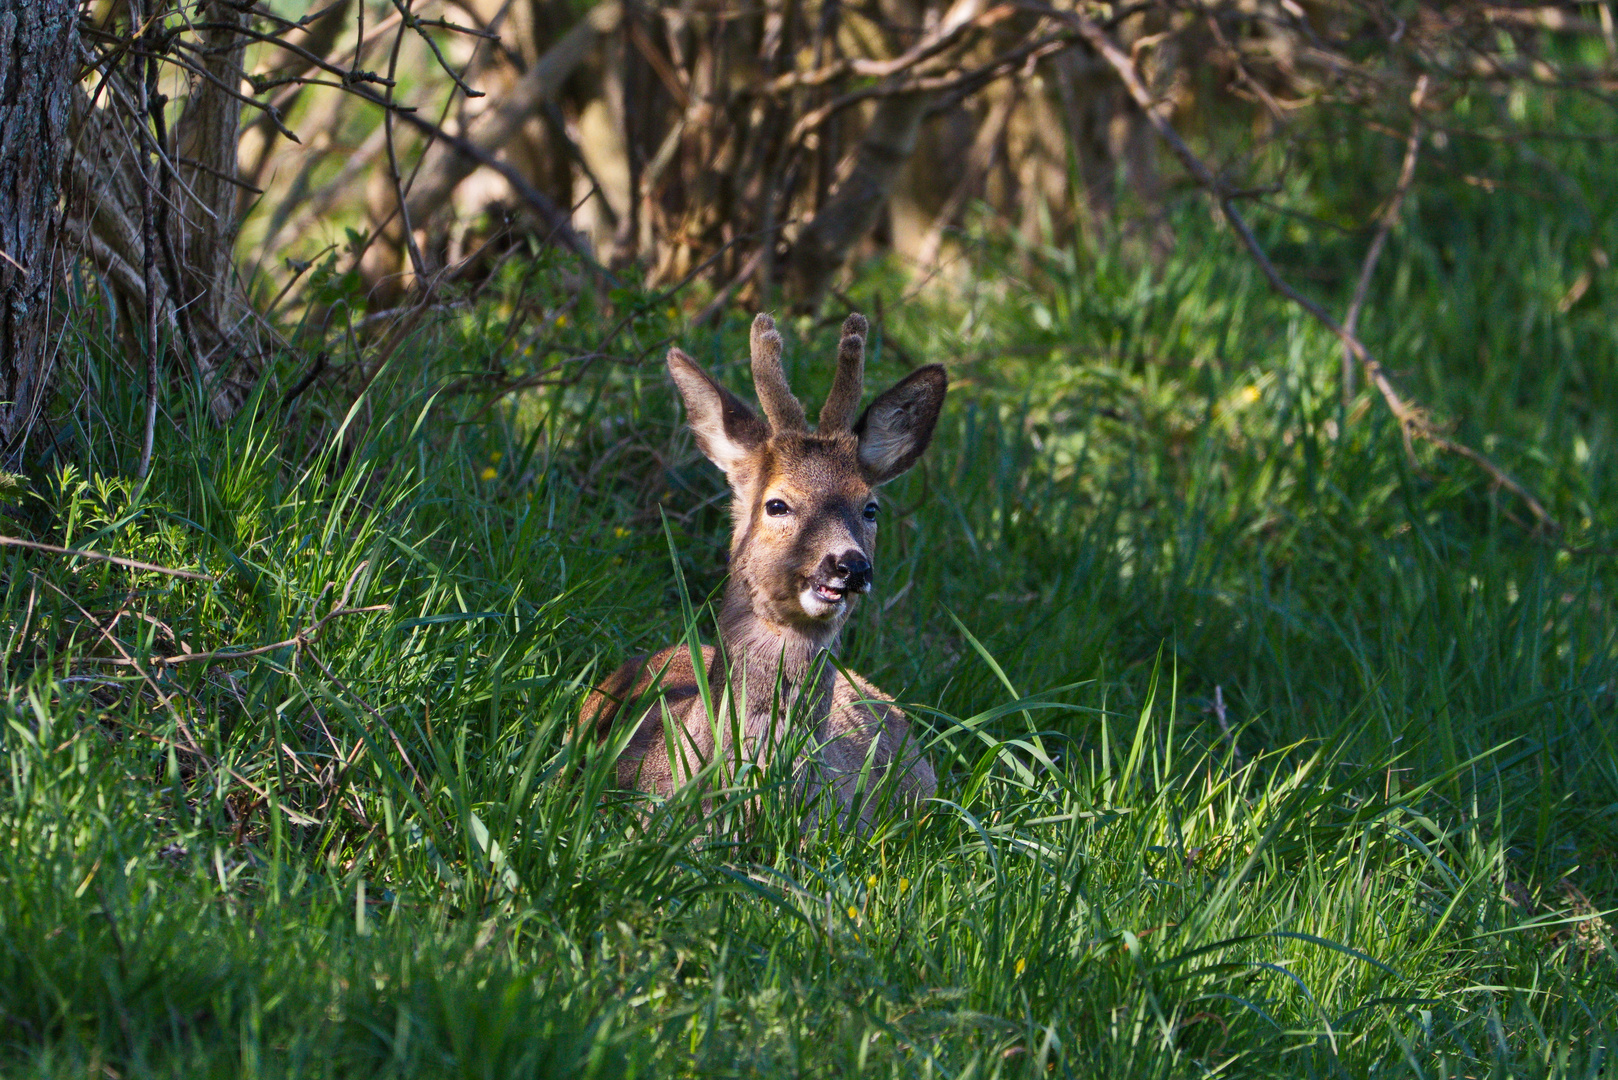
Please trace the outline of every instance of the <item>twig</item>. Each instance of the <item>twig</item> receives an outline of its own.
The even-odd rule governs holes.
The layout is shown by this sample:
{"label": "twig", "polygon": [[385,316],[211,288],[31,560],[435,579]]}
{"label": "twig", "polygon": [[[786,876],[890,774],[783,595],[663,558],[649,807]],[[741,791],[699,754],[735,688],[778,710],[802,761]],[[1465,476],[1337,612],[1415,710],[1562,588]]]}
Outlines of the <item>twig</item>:
{"label": "twig", "polygon": [[[217,764],[201,747],[190,728],[174,704],[173,695],[165,694],[148,672],[136,661],[106,627],[101,626],[80,603],[52,582],[45,580],[45,584],[75,607],[80,613],[123,657],[157,698],[158,702],[166,709],[189,744],[185,746],[153,734],[167,745],[187,750],[211,768]],[[226,766],[226,773],[262,798],[268,799],[267,791],[244,776],[234,768]],[[312,819],[283,805],[281,809],[295,824],[304,825],[318,824]],[[41,580],[36,573],[34,577],[36,581]]]}
{"label": "twig", "polygon": [[308,389],[325,370],[328,362],[328,352],[322,349],[317,355],[309,370],[300,378],[298,382],[283,395],[281,404],[283,408],[288,407],[299,396]]}
{"label": "twig", "polygon": [[[662,291],[649,301],[635,306],[602,338],[602,348],[606,347],[643,311],[657,308],[672,298],[713,265],[733,246],[747,240],[762,237],[764,241],[745,264],[742,271],[722,292],[721,297],[728,296],[729,292],[755,271],[764,254],[774,242],[775,233],[799,223],[795,220],[751,233],[733,236],[668,289]],[[696,318],[698,323],[702,322],[713,303]],[[722,298],[716,298],[716,303],[722,303]]]}
{"label": "twig", "polygon": [[849,76],[881,79],[903,72],[939,54],[958,42],[969,31],[988,27],[1014,14],[1014,4],[1000,4],[970,19],[944,25],[900,56],[887,60],[860,58],[841,58],[828,65],[805,72],[789,72],[770,81],[755,91],[758,95],[773,95],[794,89],[818,87]]}
{"label": "twig", "polygon": [[918,250],[916,262],[919,267],[930,270],[935,268],[944,235],[970,197],[971,193],[987,176],[1020,97],[1018,84],[1013,83],[1007,92],[990,106],[986,118],[975,134],[955,186],[936,215]]}
{"label": "twig", "polygon": [[[542,102],[540,110],[551,131],[552,136],[559,141],[592,189],[572,208],[569,218],[592,196],[605,191],[604,187],[586,158],[578,142],[568,130],[566,118],[553,98],[547,98]],[[603,193],[598,203],[609,229],[616,231],[618,224],[617,215]]]}
{"label": "twig", "polygon": [[[412,272],[419,281],[425,274],[425,263],[416,241],[399,168],[394,133],[394,109],[384,110],[385,143],[390,176],[397,201],[397,213],[400,219],[404,243],[411,262]],[[396,33],[390,59],[386,99],[389,105],[393,105],[394,81],[402,41],[409,19],[407,7],[397,5],[403,21]]]}
{"label": "twig", "polygon": [[1205,22],[1218,45],[1225,50],[1237,78],[1264,106],[1276,123],[1283,124],[1287,121],[1285,114],[1273,95],[1257,80],[1252,76],[1243,60],[1242,53],[1227,38],[1216,14],[1203,8]]}
{"label": "twig", "polygon": [[[473,89],[452,68],[433,39],[423,28],[423,21],[409,11],[406,0],[392,0],[405,24],[415,31],[428,45],[443,70],[452,79],[459,90],[468,98],[476,98],[485,96],[484,92]],[[452,26],[439,19],[437,26]],[[454,26],[453,29],[465,31],[465,27]],[[476,36],[487,37],[485,33]]]}
{"label": "twig", "polygon": [[734,276],[692,320],[693,325],[702,325],[714,318],[727,307],[735,290],[753,275],[763,260],[767,250],[767,245],[760,245],[744,264],[738,273]]}
{"label": "twig", "polygon": [[476,391],[493,390],[496,400],[513,392],[538,386],[563,383],[572,384],[578,380],[578,374],[561,379],[556,378],[557,374],[572,365],[588,365],[603,359],[631,363],[628,359],[604,352],[591,352],[565,358],[538,371],[521,376],[507,378],[495,373],[466,375],[451,381],[443,386],[437,393],[447,397]]}
{"label": "twig", "polygon": [[161,705],[170,712],[178,729],[183,733],[190,744],[189,749],[204,761],[209,761],[208,755],[202,750],[194,735],[173,704],[173,696],[165,693],[147,671],[129,653],[107,627],[101,625],[81,604],[53,582],[41,578],[35,571],[33,576],[36,581],[43,580],[46,585],[74,606],[84,618],[123,658],[124,665],[131,667],[154,694]]}
{"label": "twig", "polygon": [[[348,82],[369,82],[392,86],[392,80],[372,72],[360,70],[353,64],[345,68],[281,37],[264,33],[234,24],[199,22],[190,27],[197,31],[227,29],[258,43],[272,45],[306,62],[303,72],[317,68]],[[302,72],[283,71],[274,78],[247,76],[256,93],[260,94],[287,85],[301,85],[304,81]],[[183,43],[177,43],[200,55],[207,55],[209,50]],[[392,25],[391,19],[386,27],[378,27],[376,31],[381,32]],[[270,106],[279,109],[279,103],[272,102]]]}
{"label": "twig", "polygon": [[[179,155],[169,152],[169,140],[164,111],[168,99],[158,90],[156,62],[148,60],[146,104],[150,113],[151,141],[158,149],[156,156],[160,169],[161,184],[158,194],[156,229],[164,258],[164,276],[175,320],[179,327],[188,354],[194,365],[202,363],[203,354],[198,344],[192,320],[191,305],[184,297],[179,259],[174,246],[173,231],[170,226],[170,209],[174,202],[173,187],[182,183],[170,159]],[[223,178],[225,174],[195,160],[191,165]]]}
{"label": "twig", "polygon": [[[229,661],[291,647],[310,658],[340,691],[359,702],[387,731],[424,795],[428,789],[414,766],[397,733],[380,713],[332,672],[314,652],[313,644],[330,621],[352,614],[390,610],[391,604],[348,607],[348,600],[355,582],[368,565],[368,559],[355,567],[339,599],[325,616],[282,641],[244,651],[221,650],[200,654],[190,653],[155,659],[160,666],[170,666],[186,663]],[[132,668],[148,686],[174,718],[177,725],[190,743],[189,749],[205,762],[211,762],[174,706],[172,695],[165,694],[145,668],[129,653],[107,627],[101,625],[75,600],[48,579],[46,584],[76,607],[81,614],[118,652],[121,658],[87,658]],[[263,797],[267,793],[230,768],[229,774]],[[314,824],[314,820],[300,814],[301,824]]]}
{"label": "twig", "polygon": [[[411,112],[396,109],[399,118],[477,162],[497,172],[511,184],[514,192],[532,207],[568,248],[578,255],[588,268],[614,286],[618,285],[617,278],[593,258],[584,239],[576,232],[555,203],[536,188],[513,166],[465,138],[451,133],[433,122]],[[359,96],[378,104],[385,104],[381,99],[359,91]]]}
{"label": "twig", "polygon": [[[278,110],[271,105],[241,92],[207,69],[196,65],[173,51],[160,58],[208,82],[216,88],[243,105],[257,110],[273,124],[279,133],[293,142],[302,145],[301,141],[285,124]],[[158,54],[143,54],[139,49],[130,49],[131,54],[154,56]]]}
{"label": "twig", "polygon": [[[398,18],[396,13],[378,23],[373,32],[373,37],[369,43],[365,38],[363,14],[362,10],[359,15],[359,31],[355,46],[345,52],[334,54],[328,59],[338,76],[346,83],[356,80],[371,81],[369,77],[375,73],[366,72],[359,68],[364,53],[374,41],[393,27]],[[282,70],[282,76],[297,79],[284,87],[268,104],[284,113],[305,84],[303,77],[317,65],[306,65],[301,69],[287,68]],[[254,123],[262,122],[256,117]],[[343,66],[345,56],[347,67]]]}
{"label": "twig", "polygon": [[[348,608],[347,601],[355,581],[368,564],[367,560],[355,568],[340,599],[327,614],[315,622],[299,629],[292,636],[276,642],[247,649],[235,650],[227,648],[201,653],[185,652],[175,655],[151,658],[160,668],[190,663],[217,663],[262,655],[290,647],[302,651],[317,640],[328,624],[335,619],[355,614],[380,612],[390,610],[392,605],[384,604]],[[124,659],[106,658],[86,658],[115,666],[139,666],[124,652]]]}
{"label": "twig", "polygon": [[0,675],[9,675],[9,663],[13,645],[20,647],[26,642],[37,598],[38,578],[34,577],[31,584],[24,617],[20,626],[15,626],[12,634],[8,639],[4,651],[0,653]]}
{"label": "twig", "polygon": [[1070,23],[1113,69],[1151,126],[1198,184],[1217,202],[1229,223],[1265,277],[1272,290],[1294,303],[1336,336],[1359,363],[1369,384],[1373,385],[1400,426],[1408,455],[1413,438],[1424,440],[1442,452],[1453,453],[1475,464],[1495,485],[1511,492],[1527,507],[1541,526],[1554,533],[1562,531],[1559,523],[1533,494],[1484,454],[1441,433],[1421,407],[1402,398],[1377,359],[1354,334],[1335,320],[1322,306],[1297,291],[1278,272],[1224,184],[1189,147],[1165,117],[1128,56],[1099,25],[1083,14],[1057,9],[1037,0],[1018,0],[1028,8]]}
{"label": "twig", "polygon": [[222,649],[203,653],[187,653],[153,658],[154,663],[166,667],[190,663],[210,663],[224,662],[266,654],[287,648],[305,648],[318,637],[325,627],[332,619],[360,613],[372,613],[390,610],[392,605],[382,604],[359,607],[334,609],[315,623],[296,632],[293,636],[274,643],[243,650]]}
{"label": "twig", "polygon": [[363,697],[356,692],[327,667],[311,647],[306,646],[304,651],[338,689],[356,701],[379,723],[389,735],[424,797],[428,794],[429,790],[405,749],[401,739],[391,724]]}
{"label": "twig", "polygon": [[[1425,73],[1418,78],[1410,98],[1412,120],[1400,173],[1394,192],[1381,217],[1376,234],[1365,257],[1351,303],[1343,321],[1344,331],[1351,335],[1356,333],[1358,319],[1367,295],[1372,275],[1392,228],[1398,217],[1404,200],[1413,182],[1422,134],[1420,111],[1429,83],[1429,77]],[[1355,362],[1352,352],[1345,344],[1342,361],[1342,394],[1345,407],[1350,404],[1354,391]]]}
{"label": "twig", "polygon": [[[150,155],[143,144],[138,148],[141,183],[142,274],[144,293],[143,325],[145,360],[145,411],[141,450],[135,477],[142,480],[148,476],[154,442],[158,392],[158,350],[155,251],[156,229],[152,202],[155,179]],[[143,120],[151,113],[151,99],[157,83],[157,61],[154,53],[146,52],[143,63],[136,67],[140,91],[138,116]],[[132,20],[138,22],[145,18],[139,4],[132,4]],[[151,32],[143,29],[142,38]]]}
{"label": "twig", "polygon": [[1056,34],[1026,42],[976,68],[964,71],[952,69],[940,73],[895,80],[851,91],[804,115],[795,123],[788,137],[789,143],[796,144],[834,115],[868,99],[916,93],[930,93],[944,95],[975,92],[984,85],[1055,53],[1071,48],[1076,43],[1070,35]]}
{"label": "twig", "polygon": [[214,575],[171,568],[122,557],[108,555],[89,550],[75,549],[35,542],[7,536],[0,536],[0,546],[25,548],[49,553],[83,558],[93,561],[106,562],[132,569],[199,581],[215,581],[219,579]]}

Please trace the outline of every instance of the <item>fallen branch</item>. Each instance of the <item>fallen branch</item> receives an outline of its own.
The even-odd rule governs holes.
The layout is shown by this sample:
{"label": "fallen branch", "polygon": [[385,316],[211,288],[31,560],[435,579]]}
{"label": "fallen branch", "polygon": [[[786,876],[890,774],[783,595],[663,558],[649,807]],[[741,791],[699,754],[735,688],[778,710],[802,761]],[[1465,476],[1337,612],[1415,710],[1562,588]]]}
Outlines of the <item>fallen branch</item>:
{"label": "fallen branch", "polygon": [[[339,690],[355,700],[381,724],[388,733],[423,794],[428,790],[396,731],[378,711],[344,682],[314,653],[313,644],[330,621],[347,615],[389,610],[392,605],[346,606],[355,582],[369,564],[363,560],[351,574],[339,599],[325,616],[281,642],[242,651],[221,650],[199,654],[188,653],[173,657],[154,659],[159,667],[188,662],[215,662],[259,655],[292,645],[310,658]],[[217,764],[203,749],[174,703],[174,697],[163,690],[148,669],[139,663],[112,633],[110,628],[101,624],[80,603],[47,579],[45,584],[74,606],[85,620],[120,654],[118,658],[85,658],[132,669],[168,711],[190,746],[180,746],[211,767]],[[255,784],[233,768],[226,766],[227,773],[263,799],[269,798],[266,789]],[[282,804],[281,808],[296,825],[315,825],[319,822]],[[24,542],[21,546],[40,546]]]}
{"label": "fallen branch", "polygon": [[[1429,84],[1429,76],[1423,75],[1418,78],[1410,100],[1412,120],[1400,173],[1394,193],[1381,217],[1377,232],[1365,257],[1350,306],[1343,321],[1344,330],[1350,335],[1356,332],[1358,318],[1367,295],[1371,278],[1391,230],[1397,220],[1404,200],[1413,182],[1422,133],[1422,126],[1419,112]],[[1345,405],[1349,404],[1354,391],[1354,355],[1345,345],[1342,364],[1342,392]]]}
{"label": "fallen branch", "polygon": [[[369,563],[363,561],[353,572],[339,600],[327,614],[315,622],[299,629],[292,636],[276,642],[246,649],[221,649],[203,653],[184,652],[176,655],[151,658],[160,668],[189,663],[217,663],[262,655],[291,647],[301,652],[318,639],[327,625],[334,619],[354,614],[386,611],[391,609],[391,605],[385,604],[348,608],[347,602],[355,581]],[[143,669],[108,633],[106,629],[98,626],[104,635],[110,637],[123,658],[91,657],[85,659],[114,666],[133,667],[144,674]]]}
{"label": "fallen branch", "polygon": [[290,647],[301,649],[317,639],[328,622],[335,618],[361,613],[370,613],[390,610],[391,605],[382,604],[360,607],[334,609],[313,625],[301,629],[289,638],[270,644],[242,650],[223,649],[204,653],[188,653],[154,658],[154,663],[164,667],[190,663],[212,663],[229,661],[266,654]]}
{"label": "fallen branch", "polygon": [[1322,306],[1300,293],[1280,275],[1244,217],[1231,190],[1193,152],[1164,115],[1127,53],[1097,24],[1084,14],[1057,9],[1037,0],[1019,0],[1030,9],[1064,21],[1075,28],[1114,71],[1150,125],[1192,177],[1214,199],[1273,290],[1292,302],[1339,338],[1399,424],[1408,455],[1415,439],[1425,441],[1440,451],[1452,453],[1473,463],[1498,487],[1505,488],[1522,501],[1542,527],[1558,533],[1562,527],[1537,498],[1490,458],[1473,448],[1451,439],[1438,429],[1424,409],[1400,396],[1381,364],[1350,329],[1333,318]]}
{"label": "fallen branch", "polygon": [[[80,613],[124,658],[168,712],[189,745],[182,745],[153,732],[144,733],[173,748],[188,751],[211,769],[219,764],[203,750],[191,729],[174,704],[173,695],[166,694],[147,671],[132,657],[107,627],[100,625],[81,604],[52,582],[44,581],[46,585],[74,606]],[[269,798],[267,790],[254,783],[234,768],[225,765],[226,773],[264,800]],[[314,819],[293,810],[282,803],[279,807],[293,823],[301,826],[319,824]],[[35,580],[41,580],[36,573]]]}
{"label": "fallen branch", "polygon": [[192,571],[182,570],[82,549],[74,549],[24,540],[7,536],[0,536],[0,547],[15,547],[68,556],[81,557],[89,560],[110,563],[137,570],[158,573],[170,576],[201,581],[217,581],[217,576]]}
{"label": "fallen branch", "polygon": [[568,357],[538,371],[515,377],[507,377],[498,373],[466,375],[449,382],[438,391],[440,395],[447,397],[473,392],[493,391],[495,400],[514,392],[539,386],[577,383],[581,373],[559,378],[558,373],[573,365],[588,365],[603,359],[630,362],[613,354],[602,352],[592,352]]}
{"label": "fallen branch", "polygon": [[132,667],[163,707],[168,710],[177,727],[189,744],[188,750],[206,762],[212,763],[186,722],[174,705],[173,696],[164,692],[150,675],[129,653],[108,627],[102,625],[75,599],[53,582],[42,579],[35,571],[32,576],[36,582],[41,581],[78,610],[81,615],[124,659],[126,665]]}
{"label": "fallen branch", "polygon": [[425,798],[431,792],[410,758],[398,733],[382,714],[365,699],[340,679],[320,658],[311,647],[304,651],[338,689],[358,702],[385,729],[415,781],[420,792]]}

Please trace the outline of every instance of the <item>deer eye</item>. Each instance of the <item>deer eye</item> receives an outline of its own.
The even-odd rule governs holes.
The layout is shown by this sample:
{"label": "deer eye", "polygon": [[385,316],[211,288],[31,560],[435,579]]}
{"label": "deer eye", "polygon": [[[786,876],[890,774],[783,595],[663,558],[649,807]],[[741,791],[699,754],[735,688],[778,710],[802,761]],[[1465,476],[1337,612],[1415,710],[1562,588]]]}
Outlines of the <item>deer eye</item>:
{"label": "deer eye", "polygon": [[783,516],[791,513],[791,509],[783,500],[777,499],[770,499],[765,504],[765,510],[768,515],[774,517]]}
{"label": "deer eye", "polygon": [[873,522],[877,520],[879,511],[879,505],[873,502],[867,505],[863,511],[863,516],[865,520]]}

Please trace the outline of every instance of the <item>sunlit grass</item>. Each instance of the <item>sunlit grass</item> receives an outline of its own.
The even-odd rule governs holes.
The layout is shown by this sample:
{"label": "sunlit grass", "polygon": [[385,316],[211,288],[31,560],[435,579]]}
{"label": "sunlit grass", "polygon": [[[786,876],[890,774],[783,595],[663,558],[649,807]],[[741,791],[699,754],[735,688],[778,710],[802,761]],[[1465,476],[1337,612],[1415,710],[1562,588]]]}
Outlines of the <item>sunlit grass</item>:
{"label": "sunlit grass", "polygon": [[[890,490],[874,595],[853,621],[844,660],[910,705],[940,774],[939,799],[862,837],[830,828],[807,836],[780,769],[656,806],[609,791],[610,752],[574,738],[573,717],[586,686],[629,653],[710,634],[726,526],[719,478],[693,455],[652,348],[673,333],[740,389],[745,321],[690,332],[660,307],[628,330],[651,357],[489,409],[436,391],[453,373],[501,365],[498,307],[432,328],[401,355],[358,408],[311,399],[288,417],[271,398],[217,430],[176,390],[150,483],[126,482],[137,398],[104,389],[81,409],[77,450],[18,500],[8,532],[213,575],[205,582],[16,549],[3,550],[6,772],[0,800],[0,1070],[10,1075],[217,1075],[1600,1076],[1618,1002],[1606,909],[1616,901],[1618,640],[1612,563],[1530,534],[1463,464],[1422,454],[1412,465],[1372,402],[1339,402],[1335,346],[1276,302],[1188,216],[1181,255],[1148,272],[1119,260],[985,250],[982,290],[889,307],[892,343],[951,364],[956,385],[926,464]],[[1576,545],[1611,545],[1616,298],[1597,295],[1564,312],[1526,252],[1569,257],[1566,236],[1512,232],[1517,248],[1482,251],[1494,302],[1457,313],[1453,263],[1426,257],[1467,225],[1448,220],[1416,230],[1387,270],[1402,311],[1370,324],[1411,385],[1548,498]],[[1512,382],[1505,358],[1473,371],[1480,338],[1498,351],[1523,324],[1542,325],[1533,356],[1563,381]],[[829,377],[833,329],[808,326],[818,344],[787,358],[807,397]],[[581,301],[547,347],[587,341],[597,316]],[[903,367],[879,337],[871,381]],[[878,269],[852,295],[890,287]],[[116,386],[110,361],[84,367]]]}

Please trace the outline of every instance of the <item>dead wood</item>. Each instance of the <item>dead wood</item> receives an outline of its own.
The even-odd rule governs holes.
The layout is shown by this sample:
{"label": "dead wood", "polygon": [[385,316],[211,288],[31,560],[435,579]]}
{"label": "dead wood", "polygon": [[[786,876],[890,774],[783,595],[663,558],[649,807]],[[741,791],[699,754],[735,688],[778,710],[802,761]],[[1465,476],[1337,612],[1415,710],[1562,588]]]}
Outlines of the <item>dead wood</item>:
{"label": "dead wood", "polygon": [[[1363,261],[1351,302],[1343,321],[1343,329],[1349,336],[1356,333],[1358,319],[1368,294],[1371,279],[1389,235],[1412,185],[1423,132],[1421,123],[1420,112],[1429,84],[1428,75],[1419,76],[1410,98],[1412,119],[1400,172],[1394,192],[1379,219],[1377,231]],[[1351,402],[1354,391],[1355,356],[1345,344],[1341,375],[1343,400],[1346,405]]]}
{"label": "dead wood", "polygon": [[0,535],[0,546],[21,548],[113,564],[140,571],[152,572],[174,577],[203,581],[216,581],[216,576],[198,572],[171,568],[122,557],[109,555],[89,550],[68,548]]}
{"label": "dead wood", "polygon": [[[623,13],[616,1],[598,5],[568,31],[503,97],[473,120],[464,133],[449,138],[444,130],[412,115],[408,121],[434,138],[385,232],[384,244],[375,248],[376,255],[367,265],[366,276],[373,286],[397,273],[397,251],[407,243],[405,222],[425,222],[444,206],[456,186],[482,164],[493,167],[503,146],[530,117],[538,113],[597,46],[603,36],[615,30]],[[496,167],[530,204],[539,209],[547,224],[583,255],[589,251],[552,202],[523,178]]]}

